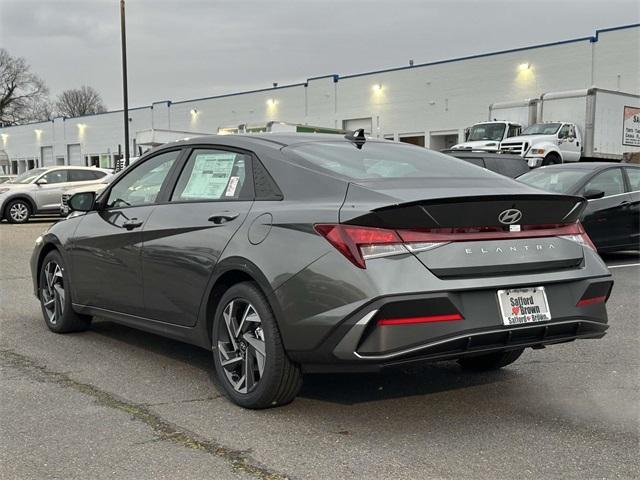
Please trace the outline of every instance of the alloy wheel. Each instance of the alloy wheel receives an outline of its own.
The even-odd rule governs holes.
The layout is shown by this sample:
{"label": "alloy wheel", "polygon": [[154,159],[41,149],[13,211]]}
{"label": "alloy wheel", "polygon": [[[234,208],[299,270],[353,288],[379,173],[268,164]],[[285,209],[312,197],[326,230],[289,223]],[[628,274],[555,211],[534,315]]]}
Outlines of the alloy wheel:
{"label": "alloy wheel", "polygon": [[41,299],[50,324],[55,325],[62,316],[64,312],[65,295],[63,274],[61,266],[56,261],[49,261],[44,268],[44,283],[41,287]]}
{"label": "alloy wheel", "polygon": [[18,202],[12,205],[9,210],[9,214],[12,220],[16,222],[24,222],[28,218],[29,212],[28,207],[23,203]]}
{"label": "alloy wheel", "polygon": [[227,304],[223,311],[223,317],[219,325],[218,352],[220,363],[228,380],[236,392],[247,394],[255,389],[263,375],[265,366],[266,356],[264,333],[260,317],[252,304],[242,299],[234,299]]}

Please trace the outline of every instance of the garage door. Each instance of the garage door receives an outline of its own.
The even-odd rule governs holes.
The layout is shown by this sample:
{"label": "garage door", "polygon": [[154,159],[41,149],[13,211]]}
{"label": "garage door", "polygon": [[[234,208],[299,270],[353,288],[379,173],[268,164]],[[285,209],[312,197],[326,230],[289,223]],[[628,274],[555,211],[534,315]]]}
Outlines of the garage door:
{"label": "garage door", "polygon": [[84,165],[81,153],[81,149],[80,144],[68,144],[67,147],[67,152],[68,164],[71,165],[82,166]]}
{"label": "garage door", "polygon": [[372,130],[372,120],[370,116],[369,118],[349,119],[343,121],[343,129],[351,131],[358,129],[363,129],[366,133],[370,134]]}
{"label": "garage door", "polygon": [[47,146],[45,147],[41,147],[41,165],[44,166],[49,166],[54,165],[53,147],[51,146]]}

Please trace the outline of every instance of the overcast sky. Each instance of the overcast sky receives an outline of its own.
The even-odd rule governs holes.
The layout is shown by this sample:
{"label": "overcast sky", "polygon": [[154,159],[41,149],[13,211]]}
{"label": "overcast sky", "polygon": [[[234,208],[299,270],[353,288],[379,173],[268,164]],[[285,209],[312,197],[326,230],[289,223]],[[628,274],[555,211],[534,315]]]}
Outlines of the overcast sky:
{"label": "overcast sky", "polygon": [[[411,59],[418,63],[593,35],[596,29],[640,22],[640,0],[559,1],[523,0],[391,0],[381,1],[347,0],[262,0],[258,1],[188,0],[127,0],[127,22],[130,107],[167,99],[176,101],[271,86],[273,81],[282,84],[302,82],[310,77],[335,73],[342,75],[404,65]],[[16,56],[22,56],[47,83],[53,96],[65,89],[87,84],[98,88],[110,110],[122,107],[119,13],[119,0],[0,0],[0,45]]]}

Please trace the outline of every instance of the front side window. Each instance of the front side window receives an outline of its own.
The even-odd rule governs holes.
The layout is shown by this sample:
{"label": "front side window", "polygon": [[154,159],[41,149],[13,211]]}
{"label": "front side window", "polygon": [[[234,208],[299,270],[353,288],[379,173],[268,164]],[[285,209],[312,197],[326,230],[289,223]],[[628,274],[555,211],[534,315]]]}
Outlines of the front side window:
{"label": "front side window", "polygon": [[52,184],[61,183],[69,181],[68,178],[68,170],[55,170],[50,172],[49,172],[42,177],[46,182],[48,184]]}
{"label": "front side window", "polygon": [[516,125],[510,125],[509,128],[507,137],[512,137],[520,135],[521,129],[521,127]]}
{"label": "front side window", "polygon": [[624,193],[624,183],[621,168],[614,168],[605,171],[597,175],[585,185],[584,192],[591,190],[602,191],[605,193],[604,197]]}
{"label": "front side window", "polygon": [[561,139],[565,139],[569,137],[570,135],[570,130],[571,130],[570,126],[565,124],[566,125],[563,125],[558,134],[558,138]]}
{"label": "front side window", "polygon": [[146,205],[154,203],[171,168],[181,152],[177,150],[160,154],[144,162],[122,176],[122,177],[109,193],[109,197],[107,201],[107,208]]}
{"label": "front side window", "polygon": [[192,152],[178,180],[170,201],[214,201],[241,200],[250,198],[252,187],[248,174],[250,170],[249,156],[241,153],[210,149],[197,149]]}

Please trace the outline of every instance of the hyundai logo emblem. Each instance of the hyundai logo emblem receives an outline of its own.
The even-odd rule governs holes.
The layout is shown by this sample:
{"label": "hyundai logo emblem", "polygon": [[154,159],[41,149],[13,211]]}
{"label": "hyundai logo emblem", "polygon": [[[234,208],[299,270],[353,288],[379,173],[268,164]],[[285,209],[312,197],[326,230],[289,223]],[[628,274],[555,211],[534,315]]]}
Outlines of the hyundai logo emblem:
{"label": "hyundai logo emblem", "polygon": [[520,221],[522,217],[522,212],[517,209],[508,209],[503,211],[498,215],[498,219],[502,224],[509,225],[514,224]]}

